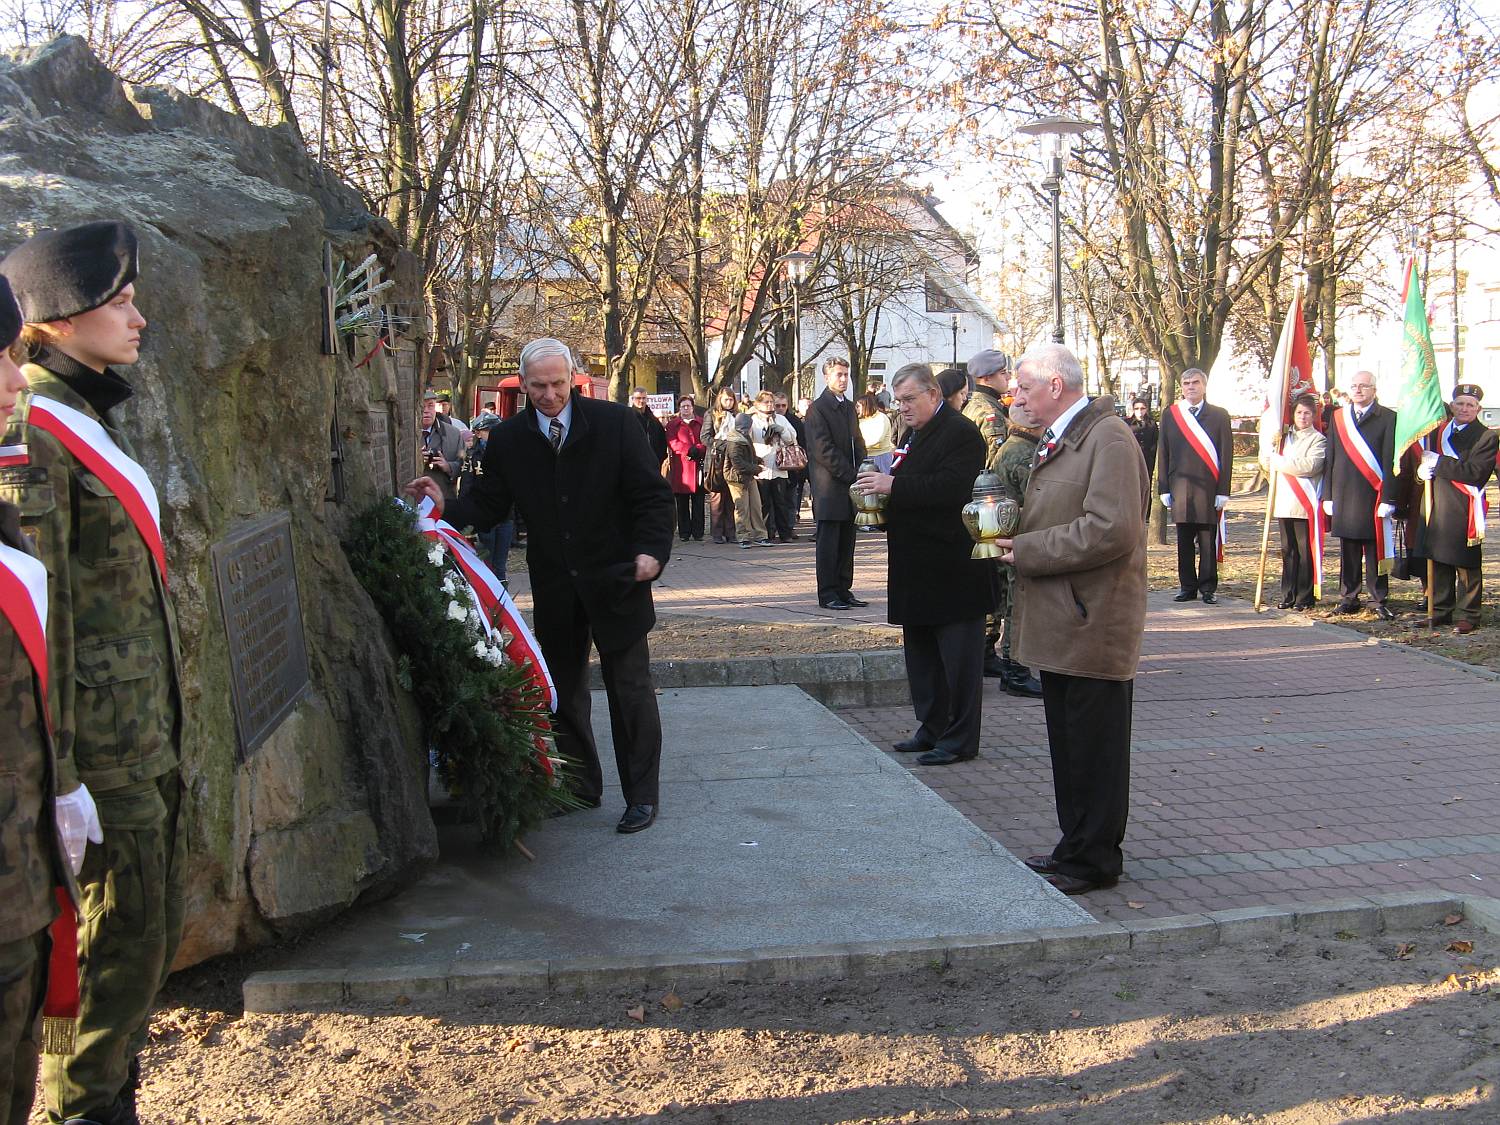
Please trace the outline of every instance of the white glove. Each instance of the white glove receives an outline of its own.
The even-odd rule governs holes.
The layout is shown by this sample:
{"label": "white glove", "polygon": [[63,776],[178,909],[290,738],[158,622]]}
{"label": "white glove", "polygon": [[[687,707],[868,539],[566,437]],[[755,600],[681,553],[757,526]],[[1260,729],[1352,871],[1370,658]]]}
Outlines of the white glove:
{"label": "white glove", "polygon": [[76,790],[56,798],[55,807],[58,830],[75,876],[82,870],[87,843],[103,844],[102,827],[95,802],[86,787],[80,784]]}
{"label": "white glove", "polygon": [[1393,505],[1388,503],[1381,503],[1377,505],[1376,512],[1377,518],[1384,519],[1390,517],[1395,510]]}
{"label": "white glove", "polygon": [[1436,465],[1440,456],[1435,452],[1430,450],[1423,453],[1420,464],[1416,471],[1417,477],[1425,481],[1434,479]]}
{"label": "white glove", "polygon": [[1162,507],[1169,510],[1172,506],[1172,497],[1170,493],[1164,493],[1159,496]]}
{"label": "white glove", "polygon": [[1333,501],[1329,500],[1325,500],[1322,504],[1323,511],[1326,515],[1331,516],[1333,515],[1334,507]]}
{"label": "white glove", "polygon": [[1226,506],[1229,500],[1229,497],[1225,495],[1219,495],[1215,497],[1215,511],[1221,510]]}

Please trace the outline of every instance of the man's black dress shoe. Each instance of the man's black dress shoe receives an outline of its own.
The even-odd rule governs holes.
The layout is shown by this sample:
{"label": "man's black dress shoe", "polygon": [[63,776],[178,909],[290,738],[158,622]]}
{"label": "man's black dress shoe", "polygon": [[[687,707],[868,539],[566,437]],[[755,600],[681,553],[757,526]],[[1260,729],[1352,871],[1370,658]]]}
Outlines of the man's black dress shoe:
{"label": "man's black dress shoe", "polygon": [[869,605],[868,601],[857,598],[850,593],[846,593],[841,600],[851,607],[858,608],[863,608]]}
{"label": "man's black dress shoe", "polygon": [[1094,890],[1112,887],[1116,885],[1118,880],[1114,878],[1096,881],[1072,876],[1057,872],[1047,876],[1047,882],[1066,895],[1074,896],[1088,893]]}
{"label": "man's black dress shoe", "polygon": [[1334,612],[1338,614],[1355,614],[1359,612],[1361,608],[1358,602],[1341,602],[1335,607]]}
{"label": "man's black dress shoe", "polygon": [[1279,603],[1278,608],[1284,610],[1294,608],[1294,601],[1291,599],[1284,599]]}
{"label": "man's black dress shoe", "polygon": [[842,611],[853,608],[851,604],[841,599],[832,599],[825,601],[819,601],[820,608]]}
{"label": "man's black dress shoe", "polygon": [[983,668],[983,676],[990,678],[1003,678],[1007,676],[1007,664],[996,654],[990,652],[984,657]]}
{"label": "man's black dress shoe", "polygon": [[917,757],[916,761],[917,765],[949,765],[964,761],[972,760],[978,754],[973,754],[961,756],[942,749],[933,748]]}
{"label": "man's black dress shoe", "polygon": [[1028,674],[1023,675],[1007,676],[1002,682],[1001,686],[1004,693],[1009,695],[1026,698],[1042,698],[1043,694],[1042,684],[1037,678]]}
{"label": "man's black dress shoe", "polygon": [[1187,602],[1196,600],[1197,596],[1196,592],[1190,592],[1183,590],[1173,597],[1173,602]]}
{"label": "man's black dress shoe", "polygon": [[1043,875],[1050,875],[1058,872],[1054,859],[1051,855],[1036,855],[1025,858],[1024,863],[1030,869]]}
{"label": "man's black dress shoe", "polygon": [[899,753],[920,753],[932,750],[932,745],[913,737],[893,743],[893,749]]}
{"label": "man's black dress shoe", "polygon": [[635,804],[629,806],[617,826],[617,832],[627,834],[641,831],[651,826],[656,816],[656,806],[651,804]]}
{"label": "man's black dress shoe", "polygon": [[1207,593],[1202,595],[1202,600],[1204,604],[1213,605],[1218,604],[1216,595],[1212,593]]}
{"label": "man's black dress shoe", "polygon": [[1397,614],[1383,602],[1375,605],[1374,610],[1377,616],[1386,621],[1393,621],[1397,619]]}

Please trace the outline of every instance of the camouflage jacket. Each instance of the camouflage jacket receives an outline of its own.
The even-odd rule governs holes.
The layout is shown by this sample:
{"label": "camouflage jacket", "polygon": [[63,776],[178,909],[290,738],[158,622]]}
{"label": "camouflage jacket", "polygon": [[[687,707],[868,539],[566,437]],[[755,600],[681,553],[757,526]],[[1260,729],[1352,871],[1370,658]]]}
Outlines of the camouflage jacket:
{"label": "camouflage jacket", "polygon": [[[0,914],[0,944],[21,940],[48,926],[57,911],[53,888],[64,885],[76,899],[76,889],[55,826],[56,769],[51,744],[41,719],[39,689],[30,660],[6,618],[0,614],[0,902],[6,904]],[[21,533],[15,508],[0,500],[0,542],[30,552],[29,543]]]}
{"label": "camouflage jacket", "polygon": [[104,483],[85,469],[53,436],[27,423],[32,394],[57,400],[102,422],[123,452],[133,455],[123,435],[68,384],[48,368],[29,363],[23,369],[31,389],[23,393],[3,444],[26,444],[30,464],[0,468],[0,498],[18,506],[21,527],[48,568],[50,688],[60,791],[68,792],[81,780],[93,791],[106,791],[164,774],[178,765],[180,733],[179,665],[175,618],[146,545],[126,511]]}
{"label": "camouflage jacket", "polygon": [[985,385],[976,383],[973,392],[963,410],[963,414],[977,425],[986,444],[986,470],[995,472],[999,451],[1007,435],[1007,425],[1005,411],[995,392]]}
{"label": "camouflage jacket", "polygon": [[1003,494],[1021,506],[1025,504],[1025,494],[1039,438],[1037,434],[1013,426],[1008,436],[997,452],[993,469],[1001,478]]}

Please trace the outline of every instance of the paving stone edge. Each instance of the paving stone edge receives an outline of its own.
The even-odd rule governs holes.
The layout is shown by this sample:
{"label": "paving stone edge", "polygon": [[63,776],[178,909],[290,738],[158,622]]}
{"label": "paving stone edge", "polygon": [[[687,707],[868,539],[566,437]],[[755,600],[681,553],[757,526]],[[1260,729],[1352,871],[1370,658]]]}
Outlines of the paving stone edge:
{"label": "paving stone edge", "polygon": [[[909,687],[901,648],[777,656],[652,661],[652,674],[658,690],[702,687],[795,685],[826,706],[885,706],[910,702]],[[603,688],[600,668],[591,666],[591,686],[595,691]]]}
{"label": "paving stone edge", "polygon": [[1489,932],[1500,934],[1500,899],[1415,891],[1321,901],[1251,907],[1169,917],[1105,921],[1081,926],[891,941],[770,947],[710,954],[665,955],[624,959],[596,957],[561,960],[521,960],[333,970],[308,969],[260,972],[247,977],[242,989],[246,1012],[273,1013],[323,1009],[347,1003],[395,1003],[478,990],[580,991],[621,986],[698,986],[722,982],[836,979],[958,967],[994,967],[1025,960],[1074,960],[1112,953],[1192,950],[1273,940],[1285,932],[1341,938],[1433,925],[1454,911]]}

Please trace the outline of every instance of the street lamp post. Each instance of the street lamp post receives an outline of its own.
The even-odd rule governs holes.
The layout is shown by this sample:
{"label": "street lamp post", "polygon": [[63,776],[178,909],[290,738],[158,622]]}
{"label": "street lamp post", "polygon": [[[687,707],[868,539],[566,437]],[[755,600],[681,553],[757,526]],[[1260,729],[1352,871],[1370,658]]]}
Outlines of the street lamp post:
{"label": "street lamp post", "polygon": [[792,389],[792,395],[794,399],[800,395],[800,380],[802,367],[801,354],[801,332],[800,289],[807,276],[809,267],[814,256],[798,249],[784,255],[781,259],[787,277],[792,287],[794,330],[793,350],[794,354],[794,371]]}
{"label": "street lamp post", "polygon": [[1062,297],[1061,217],[1060,204],[1061,186],[1067,138],[1091,131],[1094,127],[1089,121],[1067,116],[1048,116],[1020,126],[1019,131],[1025,135],[1052,138],[1047,176],[1040,185],[1043,191],[1050,194],[1053,262],[1053,303],[1054,321],[1053,340],[1060,345],[1065,339]]}
{"label": "street lamp post", "polygon": [[952,361],[951,366],[956,369],[958,365],[958,337],[960,326],[960,317],[958,313],[951,314],[952,342]]}

